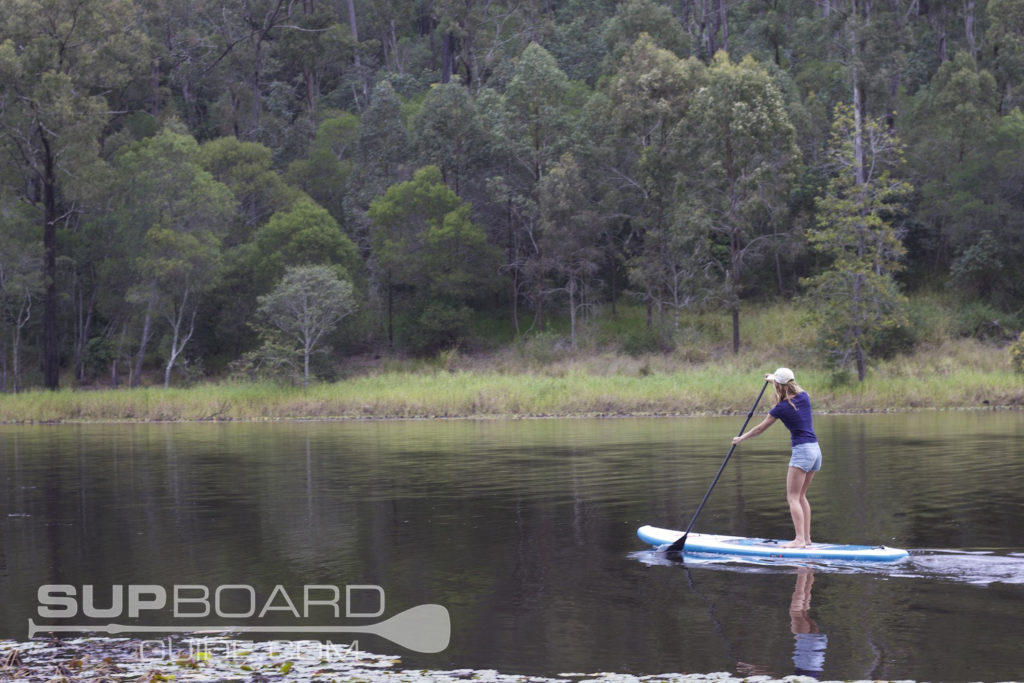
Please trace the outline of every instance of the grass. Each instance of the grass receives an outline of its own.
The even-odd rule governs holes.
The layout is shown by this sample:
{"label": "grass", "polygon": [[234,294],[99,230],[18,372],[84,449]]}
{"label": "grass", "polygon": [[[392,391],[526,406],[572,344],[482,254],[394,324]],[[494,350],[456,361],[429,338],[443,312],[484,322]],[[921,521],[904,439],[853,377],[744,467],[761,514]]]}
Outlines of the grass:
{"label": "grass", "polygon": [[561,334],[536,335],[491,352],[471,355],[448,351],[432,359],[391,358],[349,366],[345,380],[302,387],[263,382],[210,382],[190,388],[38,391],[0,395],[0,421],[10,423],[312,419],[672,415],[732,414],[746,412],[760,387],[762,374],[784,364],[795,368],[799,383],[811,392],[818,412],[846,412],[1024,406],[1024,377],[1011,372],[1007,350],[1001,345],[948,334],[956,327],[955,312],[945,312],[941,302],[917,301],[923,321],[917,334],[923,339],[912,352],[874,363],[864,383],[838,376],[817,364],[805,341],[808,335],[795,308],[783,304],[743,312],[741,334],[745,347],[739,355],[731,353],[731,328],[722,314],[684,317],[674,351],[633,354],[607,350],[609,342],[644,327],[644,310],[624,308],[616,318],[591,320],[582,335],[582,348],[572,351]]}

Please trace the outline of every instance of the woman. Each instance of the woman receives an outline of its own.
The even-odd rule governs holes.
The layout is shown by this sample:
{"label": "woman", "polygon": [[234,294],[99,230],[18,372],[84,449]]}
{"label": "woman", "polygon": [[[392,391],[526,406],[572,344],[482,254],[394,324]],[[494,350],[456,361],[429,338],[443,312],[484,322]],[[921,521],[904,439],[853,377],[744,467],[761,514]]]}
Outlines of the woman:
{"label": "woman", "polygon": [[808,394],[796,384],[793,371],[787,368],[779,368],[772,374],[766,375],[765,380],[773,382],[776,394],[776,403],[764,420],[746,433],[734,438],[733,445],[738,444],[747,439],[759,436],[779,419],[789,429],[791,436],[792,453],[787,476],[787,498],[795,530],[795,539],[782,547],[803,548],[811,545],[810,527],[811,511],[806,493],[816,473],[821,467],[822,455],[813,427],[811,406]]}

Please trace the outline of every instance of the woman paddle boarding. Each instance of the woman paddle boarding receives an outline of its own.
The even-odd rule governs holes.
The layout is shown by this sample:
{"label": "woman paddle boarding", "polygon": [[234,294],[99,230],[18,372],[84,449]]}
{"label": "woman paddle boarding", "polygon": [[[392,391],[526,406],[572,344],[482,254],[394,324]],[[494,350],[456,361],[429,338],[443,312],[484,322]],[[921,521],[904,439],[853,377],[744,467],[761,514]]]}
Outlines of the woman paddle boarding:
{"label": "woman paddle boarding", "polygon": [[746,439],[758,436],[779,420],[790,430],[792,451],[787,477],[787,498],[795,531],[795,539],[782,547],[803,548],[811,545],[810,525],[811,521],[811,510],[806,494],[815,474],[821,467],[822,455],[813,426],[811,404],[808,394],[796,384],[793,371],[787,368],[779,368],[773,373],[765,376],[766,381],[773,382],[776,394],[776,403],[762,422],[747,432],[734,438],[732,444],[737,445]]}

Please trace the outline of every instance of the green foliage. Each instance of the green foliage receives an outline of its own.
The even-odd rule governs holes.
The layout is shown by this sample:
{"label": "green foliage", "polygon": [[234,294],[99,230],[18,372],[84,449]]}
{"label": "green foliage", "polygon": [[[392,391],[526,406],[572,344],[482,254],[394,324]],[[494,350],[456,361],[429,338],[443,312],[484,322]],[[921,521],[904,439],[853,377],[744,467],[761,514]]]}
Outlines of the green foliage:
{"label": "green foliage", "polygon": [[[375,255],[376,277],[385,289],[385,319],[390,339],[394,341],[394,315],[418,311],[425,315],[427,327],[434,328],[431,320],[452,318],[452,311],[462,311],[464,306],[484,300],[489,291],[498,260],[497,252],[488,244],[482,228],[471,220],[469,207],[443,182],[440,170],[434,165],[417,170],[411,181],[395,185],[370,205],[369,216],[372,223],[370,238]],[[437,316],[426,314],[432,305],[439,312]],[[416,346],[423,348],[429,345],[419,341]]]}
{"label": "green foliage", "polygon": [[[352,18],[345,3],[244,2],[240,13],[211,0],[148,2],[125,0],[0,0],[0,215],[8,263],[14,243],[39,277],[31,289],[32,316],[18,313],[8,268],[4,339],[24,320],[20,363],[54,386],[62,363],[84,379],[96,366],[91,338],[119,339],[110,370],[128,369],[133,382],[188,343],[189,368],[218,370],[259,344],[252,329],[259,296],[268,294],[291,266],[322,263],[351,278],[361,314],[332,339],[349,349],[376,350],[386,342],[423,351],[484,336],[496,343],[528,330],[564,329],[557,353],[592,343],[596,311],[637,299],[691,359],[706,351],[690,337],[750,339],[758,330],[738,320],[768,295],[789,296],[803,275],[824,298],[805,299],[826,339],[839,340],[862,334],[837,323],[853,289],[879,299],[862,352],[880,359],[929,339],[918,323],[900,324],[903,292],[884,280],[899,272],[906,290],[949,287],[952,312],[925,316],[957,334],[996,339],[1010,335],[1024,290],[1024,146],[1023,0],[864,3],[623,1],[362,3]],[[865,201],[854,178],[842,186],[844,156],[861,154],[863,169],[886,156],[872,149],[874,120],[907,142],[906,167],[888,167],[891,190],[905,177],[918,192]],[[832,108],[856,98],[865,120],[860,153],[828,137],[833,117],[852,141],[855,124]],[[847,256],[861,249],[876,254],[870,267]],[[626,345],[653,349],[645,331]],[[440,173],[427,181],[413,171],[430,165]]]}
{"label": "green foliage", "polygon": [[607,49],[606,61],[613,68],[617,67],[619,62],[632,44],[643,36],[649,37],[659,47],[667,50],[679,57],[685,57],[689,51],[689,41],[682,24],[675,19],[669,7],[651,0],[629,0],[618,5],[614,16],[605,21],[601,34]]}
{"label": "green foliage", "polygon": [[720,249],[710,249],[720,275],[716,295],[733,315],[733,352],[739,351],[739,303],[746,262],[770,246],[769,235],[776,237],[779,232],[778,216],[783,213],[786,196],[799,157],[794,128],[789,118],[782,91],[766,69],[749,56],[734,64],[726,53],[718,52],[707,73],[707,84],[697,92],[685,119],[675,131],[682,170],[677,191],[682,199],[676,216],[688,228]]}
{"label": "green foliage", "polygon": [[1010,358],[1012,366],[1017,373],[1024,374],[1024,333],[1021,333],[1020,338],[1009,347]]}
{"label": "green foliage", "polygon": [[274,213],[253,235],[247,265],[249,274],[260,284],[269,283],[281,277],[288,267],[316,264],[338,266],[343,274],[350,278],[360,276],[362,268],[357,248],[350,238],[343,232],[335,219],[322,207],[307,197],[301,197],[291,205]]}
{"label": "green foliage", "polygon": [[809,317],[819,328],[819,347],[835,367],[843,369],[850,361],[855,364],[859,381],[865,379],[867,357],[873,352],[888,356],[900,346],[900,336],[892,331],[906,325],[906,299],[891,275],[902,268],[900,260],[906,251],[892,223],[901,211],[901,203],[911,190],[909,184],[892,177],[889,168],[900,161],[898,140],[878,121],[861,122],[850,108],[837,107],[832,140],[832,159],[838,171],[817,203],[818,213],[816,228],[807,234],[813,250],[831,259],[830,269],[806,280]]}
{"label": "green foliage", "polygon": [[478,114],[475,101],[463,85],[455,81],[445,84],[437,84],[428,91],[422,107],[412,122],[413,136],[419,160],[423,166],[432,165],[439,169],[444,180],[456,194],[463,195],[474,183],[480,183],[474,172],[480,167],[486,143],[486,133]]}
{"label": "green foliage", "polygon": [[405,336],[411,349],[418,353],[430,353],[437,350],[456,349],[466,340],[473,313],[471,309],[464,305],[454,305],[441,301],[430,301],[420,313],[411,329],[406,332]]}
{"label": "green foliage", "polygon": [[636,357],[654,353],[661,353],[670,352],[675,347],[671,336],[658,326],[637,325],[629,329],[619,338],[622,351],[628,355]]}
{"label": "green foliage", "polygon": [[325,265],[306,265],[290,267],[272,292],[258,298],[258,315],[269,325],[279,331],[288,342],[296,344],[303,357],[303,370],[304,384],[308,386],[310,377],[310,356],[321,344],[325,336],[331,332],[341,320],[354,312],[357,307],[351,283],[339,278],[335,270]]}
{"label": "green foliage", "polygon": [[237,247],[251,238],[253,232],[277,211],[285,209],[298,199],[300,193],[285,183],[281,175],[274,168],[273,151],[261,143],[241,141],[234,137],[222,137],[203,143],[199,148],[198,161],[214,178],[229,188],[238,204],[238,211],[232,217],[224,236],[226,248]]}
{"label": "green foliage", "polygon": [[289,166],[287,176],[290,182],[304,190],[319,204],[329,211],[339,224],[346,225],[346,201],[348,197],[347,189],[353,174],[356,170],[355,155],[359,132],[359,118],[348,112],[341,112],[337,115],[320,122],[306,158],[295,159]]}

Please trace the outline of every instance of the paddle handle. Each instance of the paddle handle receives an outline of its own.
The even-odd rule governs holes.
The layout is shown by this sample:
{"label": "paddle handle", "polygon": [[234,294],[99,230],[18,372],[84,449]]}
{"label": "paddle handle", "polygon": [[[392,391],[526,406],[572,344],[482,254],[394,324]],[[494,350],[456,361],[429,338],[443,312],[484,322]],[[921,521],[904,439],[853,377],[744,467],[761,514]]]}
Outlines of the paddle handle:
{"label": "paddle handle", "polygon": [[[667,548],[666,552],[681,552],[685,545],[686,540],[704,506],[709,498],[711,493],[718,481],[736,447],[735,442],[730,448],[717,473],[693,516],[682,537]],[[766,380],[737,435],[740,436],[744,433],[748,424],[768,385],[769,380]]]}

